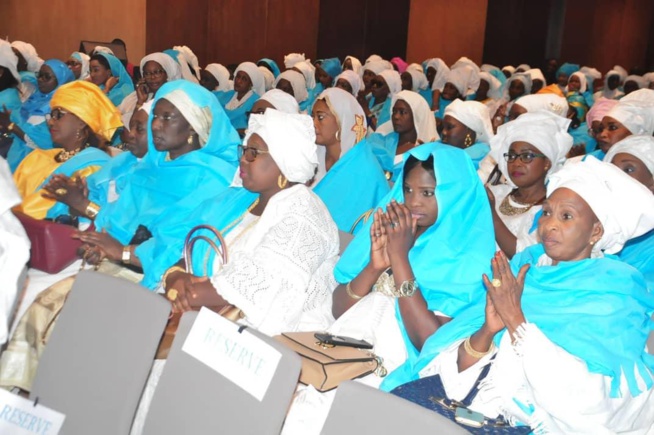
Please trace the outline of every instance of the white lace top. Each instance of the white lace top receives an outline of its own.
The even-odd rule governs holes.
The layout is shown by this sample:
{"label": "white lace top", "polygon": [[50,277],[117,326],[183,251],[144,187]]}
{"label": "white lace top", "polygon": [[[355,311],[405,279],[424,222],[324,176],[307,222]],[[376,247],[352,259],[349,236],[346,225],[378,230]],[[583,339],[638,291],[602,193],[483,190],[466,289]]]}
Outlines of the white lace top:
{"label": "white lace top", "polygon": [[[542,208],[541,204],[533,206],[524,213],[510,216],[503,214],[500,210],[500,206],[505,198],[510,194],[513,189],[512,187],[504,184],[493,186],[489,186],[495,197],[495,208],[502,221],[513,235],[517,237],[516,252],[519,252],[530,246],[539,242],[536,229],[530,231],[534,223],[534,217]],[[512,200],[510,195],[508,199],[510,205],[518,209],[528,207]]]}

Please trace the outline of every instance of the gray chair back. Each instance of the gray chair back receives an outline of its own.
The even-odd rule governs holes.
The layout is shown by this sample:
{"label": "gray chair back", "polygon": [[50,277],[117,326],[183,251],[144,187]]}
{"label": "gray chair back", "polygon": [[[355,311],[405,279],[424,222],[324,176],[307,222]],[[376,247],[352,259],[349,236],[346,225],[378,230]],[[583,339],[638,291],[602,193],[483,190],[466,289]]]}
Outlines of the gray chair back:
{"label": "gray chair back", "polygon": [[392,435],[407,433],[414,435],[449,435],[470,434],[466,430],[446,418],[435,412],[417,405],[397,396],[390,394],[355,381],[348,381],[340,384],[323,428],[320,435],[357,435],[361,434]]}
{"label": "gray chair back", "polygon": [[122,279],[90,271],[82,271],[78,275],[41,358],[30,396],[41,403],[67,415],[60,434],[76,434],[112,435],[129,433],[132,422],[153,361],[156,350],[167,321],[171,306],[166,299],[138,285]]}
{"label": "gray chair back", "polygon": [[[649,335],[647,342],[647,346],[648,352],[649,354],[654,355],[654,330],[652,330]],[[653,321],[654,319],[654,314],[652,317]]]}
{"label": "gray chair back", "polygon": [[250,434],[254,435],[279,434],[298,381],[301,367],[301,359],[296,353],[271,338],[252,329],[248,329],[253,334],[279,351],[282,356],[271,383],[262,401],[259,401],[228,379],[181,350],[183,344],[198,313],[188,312],[182,316],[169,356],[153,397],[143,430],[143,435],[182,434]]}

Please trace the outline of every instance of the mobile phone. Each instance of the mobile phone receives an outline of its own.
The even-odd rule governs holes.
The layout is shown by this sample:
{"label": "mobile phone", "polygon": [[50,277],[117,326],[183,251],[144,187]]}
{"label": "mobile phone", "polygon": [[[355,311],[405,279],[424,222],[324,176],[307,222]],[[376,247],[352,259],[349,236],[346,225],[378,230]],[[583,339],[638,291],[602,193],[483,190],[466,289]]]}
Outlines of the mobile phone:
{"label": "mobile phone", "polygon": [[315,333],[314,336],[317,339],[322,343],[335,346],[344,346],[365,349],[372,349],[373,345],[364,340],[361,340],[349,337],[334,335],[327,333]]}
{"label": "mobile phone", "polygon": [[455,411],[455,421],[464,425],[472,427],[479,428],[483,427],[485,419],[484,415],[480,413],[471,410],[464,407],[457,407]]}

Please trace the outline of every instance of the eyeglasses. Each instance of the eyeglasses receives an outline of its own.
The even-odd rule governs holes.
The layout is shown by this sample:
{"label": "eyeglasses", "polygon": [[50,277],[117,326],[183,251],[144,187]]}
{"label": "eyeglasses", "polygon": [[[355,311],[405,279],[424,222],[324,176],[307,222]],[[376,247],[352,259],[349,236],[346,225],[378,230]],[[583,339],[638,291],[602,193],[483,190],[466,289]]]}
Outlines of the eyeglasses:
{"label": "eyeglasses", "polygon": [[66,111],[58,108],[56,108],[52,110],[50,114],[46,114],[45,117],[48,122],[51,119],[58,121],[59,120],[65,115],[70,113]]}
{"label": "eyeglasses", "polygon": [[165,70],[164,70],[161,69],[150,72],[151,71],[144,71],[142,74],[143,77],[148,78],[158,78],[162,77],[165,72]]}
{"label": "eyeglasses", "polygon": [[603,132],[603,128],[599,127],[595,128],[589,128],[588,131],[589,136],[593,137],[594,138],[598,136]]}
{"label": "eyeglasses", "polygon": [[243,145],[238,145],[238,155],[239,161],[243,156],[247,162],[253,162],[259,154],[270,154],[270,151],[261,150],[256,148]]}
{"label": "eyeglasses", "polygon": [[46,73],[40,73],[40,71],[37,75],[37,78],[45,81],[49,81],[54,77],[52,74]]}
{"label": "eyeglasses", "polygon": [[374,80],[375,81],[371,81],[371,87],[375,87],[380,88],[384,86],[385,84],[385,83],[380,81]]}
{"label": "eyeglasses", "polygon": [[81,63],[80,62],[72,61],[74,60],[70,60],[66,62],[66,65],[70,67],[76,67],[81,65]]}
{"label": "eyeglasses", "polygon": [[514,162],[518,158],[524,163],[531,163],[535,157],[546,158],[547,156],[543,154],[534,153],[530,151],[519,153],[513,153],[511,152],[502,154],[507,162]]}

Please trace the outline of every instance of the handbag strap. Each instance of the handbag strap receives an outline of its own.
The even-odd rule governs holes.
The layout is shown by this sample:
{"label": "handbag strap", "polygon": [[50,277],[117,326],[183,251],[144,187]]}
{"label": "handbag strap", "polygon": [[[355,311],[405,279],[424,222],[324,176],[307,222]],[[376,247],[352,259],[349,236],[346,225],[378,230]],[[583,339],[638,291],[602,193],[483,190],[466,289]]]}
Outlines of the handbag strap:
{"label": "handbag strap", "polygon": [[[185,259],[187,273],[193,274],[192,255],[194,245],[197,241],[202,240],[209,244],[209,245],[221,258],[224,265],[228,262],[227,245],[220,231],[209,225],[198,225],[190,230],[186,237],[184,244],[184,261]],[[204,235],[193,236],[193,234],[202,229],[206,230],[212,233],[219,242],[219,245],[208,237]]]}
{"label": "handbag strap", "polygon": [[486,378],[490,370],[492,361],[493,361],[496,355],[495,353],[491,358],[488,363],[484,367],[480,373],[475,383],[471,389],[466,397],[460,401],[465,407],[469,407],[479,391],[478,387],[482,380]]}

